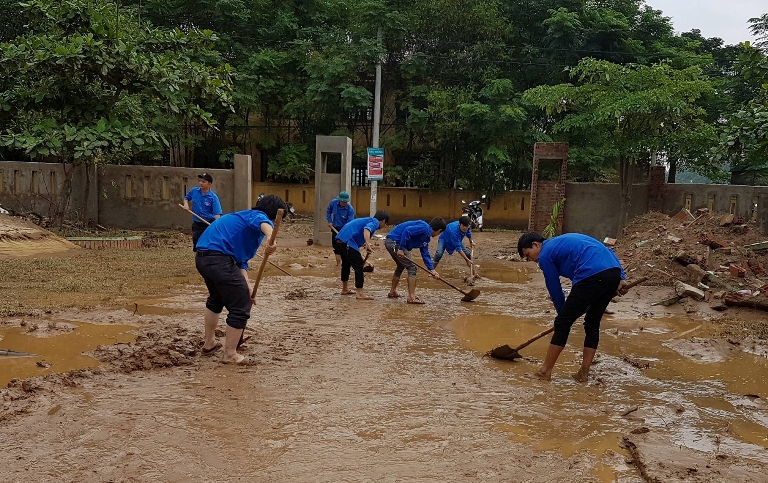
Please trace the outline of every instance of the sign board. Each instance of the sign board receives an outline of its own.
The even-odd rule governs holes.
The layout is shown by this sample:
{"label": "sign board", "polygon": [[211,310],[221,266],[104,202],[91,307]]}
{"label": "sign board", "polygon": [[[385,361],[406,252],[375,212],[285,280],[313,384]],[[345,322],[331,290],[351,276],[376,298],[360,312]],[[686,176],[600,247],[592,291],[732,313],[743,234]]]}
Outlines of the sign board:
{"label": "sign board", "polygon": [[368,168],[367,175],[369,180],[374,181],[382,181],[384,173],[384,148],[371,148],[367,148],[368,158]]}

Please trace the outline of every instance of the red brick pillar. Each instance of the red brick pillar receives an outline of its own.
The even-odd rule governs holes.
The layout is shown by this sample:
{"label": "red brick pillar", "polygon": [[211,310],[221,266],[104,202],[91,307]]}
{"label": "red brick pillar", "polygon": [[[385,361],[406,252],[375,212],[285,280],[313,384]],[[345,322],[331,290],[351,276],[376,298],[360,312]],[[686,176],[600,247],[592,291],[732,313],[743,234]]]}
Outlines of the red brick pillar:
{"label": "red brick pillar", "polygon": [[648,211],[663,212],[663,199],[666,189],[666,167],[662,165],[663,166],[651,166],[649,174],[648,197]]}
{"label": "red brick pillar", "polygon": [[[530,212],[528,230],[540,232],[549,224],[553,206],[565,197],[565,188],[569,143],[536,143],[534,147],[533,170],[531,188]],[[541,179],[540,172],[540,165],[542,161],[559,163],[559,171],[555,177],[550,170],[549,179]],[[561,234],[565,209],[563,205],[558,215],[558,221],[557,234]]]}

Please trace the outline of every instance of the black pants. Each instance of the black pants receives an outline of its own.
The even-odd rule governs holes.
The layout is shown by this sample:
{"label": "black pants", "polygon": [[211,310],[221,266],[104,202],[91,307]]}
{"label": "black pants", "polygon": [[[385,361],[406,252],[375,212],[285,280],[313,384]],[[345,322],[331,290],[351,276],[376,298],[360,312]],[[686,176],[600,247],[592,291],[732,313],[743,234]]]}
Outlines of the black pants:
{"label": "black pants", "polygon": [[196,251],[196,245],[199,239],[203,233],[209,225],[198,221],[192,222],[192,233],[193,251]]}
{"label": "black pants", "polygon": [[610,301],[616,294],[621,278],[621,272],[619,268],[611,268],[580,281],[573,286],[570,293],[566,299],[565,304],[555,319],[554,324],[555,330],[550,344],[565,347],[572,325],[580,316],[585,315],[584,322],[585,336],[584,347],[588,348],[597,349],[599,341],[600,323],[603,315]]}
{"label": "black pants", "polygon": [[341,256],[342,255],[342,251],[344,251],[343,247],[346,247],[346,243],[342,243],[341,246],[337,245],[337,232],[341,230],[341,227],[336,227],[334,228],[338,231],[334,232],[333,230],[331,231],[333,252],[337,255]]}
{"label": "black pants", "polygon": [[335,240],[334,250],[338,249],[342,260],[341,271],[341,282],[349,282],[351,269],[354,269],[355,275],[355,289],[362,289],[364,285],[364,261],[361,254],[357,249],[350,247],[345,243],[338,240]]}
{"label": "black pants", "polygon": [[208,289],[209,295],[206,304],[206,308],[219,315],[225,306],[228,311],[226,322],[228,326],[238,329],[244,329],[250,316],[251,303],[249,288],[247,283],[235,261],[234,257],[208,251],[198,251],[196,258],[196,268],[203,278]]}

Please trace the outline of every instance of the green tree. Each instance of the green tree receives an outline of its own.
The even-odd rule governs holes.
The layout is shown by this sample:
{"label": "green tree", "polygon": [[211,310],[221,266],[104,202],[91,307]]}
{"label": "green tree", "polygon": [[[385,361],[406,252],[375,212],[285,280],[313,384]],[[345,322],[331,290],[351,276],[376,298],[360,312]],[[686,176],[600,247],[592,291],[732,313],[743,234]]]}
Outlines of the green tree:
{"label": "green tree", "polygon": [[570,73],[577,84],[562,84],[554,86],[539,86],[526,92],[524,99],[544,109],[554,121],[550,128],[553,135],[578,134],[605,157],[617,161],[621,193],[620,218],[620,230],[628,221],[631,199],[630,195],[637,161],[649,158],[652,152],[664,153],[679,148],[680,139],[690,139],[684,134],[704,129],[707,124],[703,122],[706,112],[694,102],[712,89],[711,83],[702,78],[700,69],[695,67],[682,70],[673,69],[668,64],[624,66],[593,59],[584,59]]}
{"label": "green tree", "polygon": [[229,101],[228,67],[225,63],[215,70],[191,60],[190,52],[208,49],[217,38],[209,31],[163,31],[139,26],[129,15],[121,15],[114,2],[103,0],[30,0],[24,6],[29,29],[11,42],[0,44],[0,67],[4,74],[0,83],[0,145],[25,153],[32,158],[65,162],[107,162],[123,159],[127,153],[161,149],[168,136],[174,133],[182,122],[195,121],[208,124],[215,123],[205,106],[215,103],[226,106]]}
{"label": "green tree", "polygon": [[725,116],[727,121],[723,124],[721,132],[721,141],[715,152],[721,161],[730,163],[732,172],[741,173],[743,177],[751,177],[753,183],[768,181],[768,57],[759,50],[745,44],[739,59],[740,76],[755,88],[755,97],[735,107],[733,112]]}

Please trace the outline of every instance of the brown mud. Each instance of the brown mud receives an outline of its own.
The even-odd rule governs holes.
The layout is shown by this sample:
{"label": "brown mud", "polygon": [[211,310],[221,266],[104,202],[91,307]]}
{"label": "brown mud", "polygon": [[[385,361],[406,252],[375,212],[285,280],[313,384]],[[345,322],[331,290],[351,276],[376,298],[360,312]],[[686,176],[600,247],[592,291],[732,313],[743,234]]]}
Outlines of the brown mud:
{"label": "brown mud", "polygon": [[[206,294],[201,281],[190,284],[182,273],[153,295],[134,288],[128,275],[115,274],[122,290],[98,308],[79,308],[66,300],[62,309],[0,319],[0,348],[33,352],[36,358],[0,358],[0,379],[10,384],[0,391],[0,477],[5,481],[142,481],[384,482],[407,481],[462,482],[729,482],[768,481],[768,393],[766,345],[758,328],[763,314],[745,309],[731,309],[725,317],[700,301],[689,314],[684,305],[652,306],[669,288],[641,285],[609,307],[615,313],[603,319],[600,350],[587,384],[577,384],[569,375],[577,370],[583,332],[577,323],[549,384],[525,378],[545,355],[548,337],[522,350],[523,360],[502,363],[481,356],[490,348],[505,343],[516,345],[551,325],[554,313],[535,265],[501,258],[517,240],[517,233],[477,233],[480,298],[463,304],[459,293],[419,273],[417,292],[428,304],[419,307],[386,297],[393,264],[381,247],[371,257],[376,269],[366,276],[366,291],[376,299],[367,302],[341,296],[334,258],[328,247],[306,246],[306,227],[288,225],[271,260],[297,276],[289,277],[268,267],[246,333],[252,337],[242,349],[256,364],[240,368],[218,363],[219,353],[202,355],[202,310]],[[180,270],[179,260],[194,263],[187,246],[164,249],[158,246],[140,252],[153,259],[158,277],[168,270]],[[456,256],[445,256],[438,271],[458,286],[468,270]],[[115,264],[122,254],[99,253]],[[88,285],[98,301],[100,287]],[[22,374],[18,364],[35,365]],[[67,366],[82,357],[86,365]]]}

